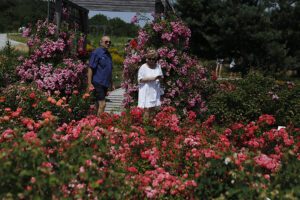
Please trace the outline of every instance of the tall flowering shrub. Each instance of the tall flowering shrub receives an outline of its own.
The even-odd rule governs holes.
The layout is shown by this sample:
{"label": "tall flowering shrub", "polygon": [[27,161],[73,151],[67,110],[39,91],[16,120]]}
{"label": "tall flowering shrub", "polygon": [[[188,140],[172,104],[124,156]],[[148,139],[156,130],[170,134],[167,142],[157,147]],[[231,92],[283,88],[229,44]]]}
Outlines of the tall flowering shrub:
{"label": "tall flowering shrub", "polygon": [[[70,25],[64,22],[59,30],[55,24],[45,22],[39,20],[35,26],[25,30],[23,34],[24,37],[29,37],[28,45],[30,49],[29,56],[25,58],[21,57],[18,60],[23,64],[17,66],[16,70],[20,76],[22,80],[29,82],[35,82],[40,89],[44,89],[51,92],[58,90],[66,94],[71,94],[73,89],[78,89],[82,84],[83,79],[82,78],[87,68],[85,64],[76,58],[76,52],[72,49],[76,49],[77,41],[74,33]],[[81,37],[78,42],[79,48],[83,43],[84,37]]]}
{"label": "tall flowering shrub", "polygon": [[[158,63],[161,65],[164,75],[164,80],[162,86],[164,90],[164,94],[162,98],[162,104],[165,106],[172,106],[177,107],[179,112],[187,114],[187,110],[193,110],[198,113],[206,111],[207,109],[205,101],[209,93],[212,92],[213,80],[210,70],[198,64],[197,59],[191,57],[187,52],[189,48],[189,42],[191,35],[190,29],[180,20],[176,18],[168,20],[158,16],[156,19],[139,31],[138,42],[137,46],[135,46],[134,53],[132,53],[125,59],[123,76],[124,82],[122,87],[126,89],[125,98],[123,105],[125,107],[131,107],[136,105],[138,90],[137,75],[139,67],[145,62],[146,53],[148,49],[156,49],[159,55],[159,59]],[[132,51],[129,47],[128,52]]]}

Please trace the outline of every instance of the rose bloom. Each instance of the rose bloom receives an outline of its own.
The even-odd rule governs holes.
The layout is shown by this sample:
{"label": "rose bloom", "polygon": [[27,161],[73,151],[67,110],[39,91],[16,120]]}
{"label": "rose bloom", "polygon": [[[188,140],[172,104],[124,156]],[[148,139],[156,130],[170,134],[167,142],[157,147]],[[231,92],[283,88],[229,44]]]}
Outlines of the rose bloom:
{"label": "rose bloom", "polygon": [[264,177],[266,179],[270,179],[270,175],[269,174],[265,174]]}
{"label": "rose bloom", "polygon": [[31,99],[33,99],[37,96],[33,93],[31,93],[30,96]]}
{"label": "rose bloom", "polygon": [[130,43],[131,47],[135,49],[138,45],[138,43],[134,40],[133,39]]}

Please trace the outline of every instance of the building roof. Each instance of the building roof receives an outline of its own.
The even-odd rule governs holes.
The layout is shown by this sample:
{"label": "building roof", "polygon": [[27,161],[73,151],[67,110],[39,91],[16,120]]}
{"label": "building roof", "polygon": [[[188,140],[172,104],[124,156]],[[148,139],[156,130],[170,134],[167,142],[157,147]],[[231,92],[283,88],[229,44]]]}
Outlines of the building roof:
{"label": "building roof", "polygon": [[126,12],[151,12],[155,11],[155,4],[158,3],[162,3],[166,8],[166,4],[170,4],[168,0],[69,0],[72,2],[80,6],[89,10],[107,11]]}

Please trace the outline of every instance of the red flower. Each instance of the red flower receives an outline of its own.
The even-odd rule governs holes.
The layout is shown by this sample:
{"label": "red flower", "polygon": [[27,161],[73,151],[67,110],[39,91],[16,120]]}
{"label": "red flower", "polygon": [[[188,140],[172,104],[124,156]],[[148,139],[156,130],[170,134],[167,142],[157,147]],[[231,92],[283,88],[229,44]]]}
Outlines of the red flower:
{"label": "red flower", "polygon": [[214,71],[212,71],[212,75],[211,76],[214,81],[217,80],[217,77]]}
{"label": "red flower", "polygon": [[258,122],[256,123],[261,124],[266,124],[270,125],[275,124],[275,118],[271,115],[265,114],[267,115],[264,115],[260,116]]}
{"label": "red flower", "polygon": [[130,42],[131,48],[135,49],[138,45],[138,43],[134,40],[133,40]]}
{"label": "red flower", "polygon": [[134,173],[138,173],[138,170],[134,167],[130,167],[129,166],[128,171]]}
{"label": "red flower", "polygon": [[52,115],[51,111],[47,111],[42,114],[42,118],[47,119],[47,118],[51,118],[52,116]]}
{"label": "red flower", "polygon": [[197,117],[195,112],[191,111],[188,112],[189,118],[191,120],[197,119],[195,118]]}
{"label": "red flower", "polygon": [[33,93],[31,93],[30,96],[31,99],[33,99],[37,96]]}

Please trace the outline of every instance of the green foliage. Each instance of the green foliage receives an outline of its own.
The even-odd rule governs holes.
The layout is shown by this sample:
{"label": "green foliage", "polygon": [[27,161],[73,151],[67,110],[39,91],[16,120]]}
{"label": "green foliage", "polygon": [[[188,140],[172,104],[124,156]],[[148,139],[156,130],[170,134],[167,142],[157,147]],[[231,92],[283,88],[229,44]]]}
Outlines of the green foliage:
{"label": "green foliage", "polygon": [[24,43],[26,44],[28,42],[28,38],[23,37],[22,34],[23,33],[8,33],[7,35],[8,39]]}
{"label": "green foliage", "polygon": [[108,20],[107,16],[100,14],[98,14],[89,19],[89,24],[94,25],[99,25],[97,24],[102,25],[107,25],[109,21],[109,18]]}
{"label": "green foliage", "polygon": [[295,153],[292,151],[288,151],[290,152],[286,155],[285,155],[283,160],[282,161],[282,166],[278,172],[277,173],[278,176],[274,176],[273,179],[272,183],[271,183],[273,190],[270,191],[270,195],[271,199],[300,199],[300,160],[294,158]]}
{"label": "green foliage", "polygon": [[274,79],[250,74],[246,78],[234,81],[221,83],[218,91],[213,95],[208,103],[209,110],[208,111],[208,115],[213,114],[219,122],[224,123],[232,121],[238,121],[249,122],[257,119],[260,115],[267,114],[273,115],[276,119],[276,125],[288,124],[289,122],[293,122],[299,128],[300,116],[300,105],[299,99],[300,89],[299,84],[290,82],[280,81],[275,81]]}
{"label": "green foliage", "polygon": [[[300,66],[299,62],[300,58],[300,53],[299,49],[300,41],[299,37],[300,33],[300,26],[298,22],[300,19],[300,2],[291,0],[282,1],[270,0],[272,4],[271,21],[274,29],[281,30],[280,35],[280,39],[282,44],[286,44],[287,55],[291,58],[293,62],[289,69],[294,69],[298,70],[298,77],[300,73]],[[285,68],[288,66],[281,66]]]}
{"label": "green foliage", "polygon": [[264,183],[263,177],[258,177],[254,175],[258,173],[256,172],[254,167],[251,167],[252,164],[250,162],[246,165],[247,169],[241,169],[231,161],[225,164],[224,159],[212,159],[206,163],[205,167],[203,167],[201,175],[196,179],[198,189],[196,195],[204,199],[245,199],[253,199],[257,198],[264,189],[262,188],[255,188],[250,186],[247,183],[261,182]]}
{"label": "green foliage", "polygon": [[0,89],[1,87],[5,87],[9,84],[16,82],[19,78],[17,74],[16,72],[15,74],[15,69],[16,67],[19,63],[17,59],[21,54],[21,53],[16,51],[10,44],[8,41],[6,45],[0,52]]}
{"label": "green foliage", "polygon": [[0,32],[17,32],[17,31],[21,26],[25,26],[29,23],[33,24],[34,23],[39,19],[44,18],[47,16],[47,1],[39,0],[1,0],[0,3]]}
{"label": "green foliage", "polygon": [[298,21],[299,19],[299,2],[291,1],[253,1],[249,0],[245,1],[237,1],[233,0],[225,1],[219,0],[215,1],[205,0],[198,0],[188,1],[178,0],[175,6],[183,20],[186,21],[192,32],[191,44],[193,53],[207,59],[215,59],[217,55],[220,57],[239,60],[238,64],[243,75],[247,74],[251,67],[257,68],[265,73],[285,71],[289,69],[299,69],[299,52],[297,47],[300,45],[299,40],[299,33],[300,29]]}
{"label": "green foliage", "polygon": [[102,26],[97,29],[96,27],[92,26],[90,28],[90,32],[91,34],[100,35],[111,35],[121,37],[119,36],[126,37],[136,37],[139,29],[139,26],[136,25],[131,23],[127,23],[122,20],[119,18],[115,18],[109,19],[105,16],[101,14],[98,14],[89,19],[89,24],[92,25],[97,25]]}

